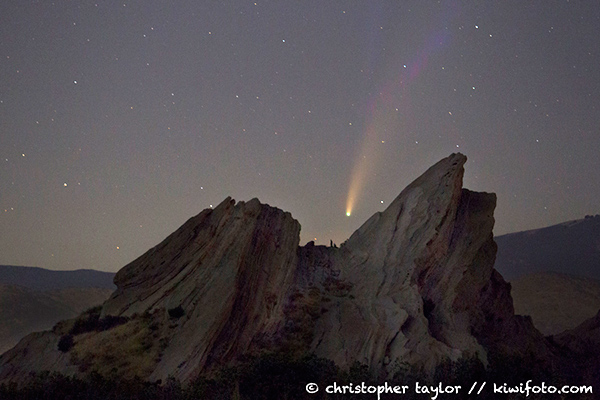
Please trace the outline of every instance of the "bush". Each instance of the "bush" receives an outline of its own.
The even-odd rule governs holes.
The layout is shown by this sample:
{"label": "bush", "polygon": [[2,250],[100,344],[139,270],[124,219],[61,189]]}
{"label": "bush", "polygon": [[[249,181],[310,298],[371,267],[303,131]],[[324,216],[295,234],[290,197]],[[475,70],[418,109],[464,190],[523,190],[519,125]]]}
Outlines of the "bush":
{"label": "bush", "polygon": [[58,343],[58,350],[64,353],[68,352],[73,346],[74,344],[73,335],[69,334],[67,334],[61,336]]}
{"label": "bush", "polygon": [[101,307],[96,307],[87,311],[76,319],[72,327],[69,332],[72,335],[76,335],[88,332],[96,331],[99,332],[104,331],[125,323],[130,319],[122,316],[115,316],[109,315],[103,318],[100,318]]}
{"label": "bush", "polygon": [[127,317],[119,316],[115,316],[109,315],[105,317],[100,319],[99,318],[97,325],[95,329],[97,331],[104,331],[125,323],[129,320]]}

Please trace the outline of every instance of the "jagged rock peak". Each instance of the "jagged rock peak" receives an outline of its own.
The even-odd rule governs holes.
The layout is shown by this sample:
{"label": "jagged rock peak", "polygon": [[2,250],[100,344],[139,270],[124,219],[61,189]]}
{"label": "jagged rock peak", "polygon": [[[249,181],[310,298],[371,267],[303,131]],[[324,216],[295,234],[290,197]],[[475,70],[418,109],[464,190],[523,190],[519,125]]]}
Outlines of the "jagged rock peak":
{"label": "jagged rock peak", "polygon": [[[454,153],[443,159],[431,167],[423,174],[406,187],[387,208],[385,211],[376,213],[359,228],[348,240],[348,244],[355,243],[359,245],[370,232],[381,231],[388,232],[390,226],[394,226],[399,220],[402,213],[404,213],[404,217],[413,212],[420,198],[426,200],[419,205],[424,209],[415,210],[422,215],[433,218],[438,218],[443,211],[445,217],[449,217],[446,213],[455,211],[462,187],[462,180],[464,173],[464,167],[467,157],[460,153]],[[363,243],[363,247],[369,247],[370,244]]]}
{"label": "jagged rock peak", "polygon": [[214,209],[205,210],[188,221],[161,243],[122,269],[115,277],[116,291],[104,305],[103,314],[126,316],[159,310],[168,318],[167,312],[179,307],[186,317],[180,318],[175,340],[171,340],[151,377],[161,378],[173,374],[183,379],[208,364],[222,363],[248,350],[252,339],[258,331],[281,319],[284,291],[280,290],[292,284],[300,226],[288,213],[261,203],[256,199],[236,203],[229,197]]}
{"label": "jagged rock peak", "polygon": [[[255,198],[247,202],[240,201],[236,204],[234,200],[228,197],[214,209],[206,209],[196,216],[191,218],[178,229],[159,244],[120,270],[116,275],[114,281],[118,289],[104,305],[103,314],[128,315],[154,309],[179,305],[180,299],[175,299],[170,296],[176,286],[180,292],[179,284],[183,281],[197,278],[196,272],[207,270],[214,266],[232,261],[241,263],[244,251],[261,252],[278,249],[282,244],[297,246],[300,224],[292,218],[290,213],[262,204]],[[196,270],[202,264],[202,270]],[[252,244],[255,248],[247,248]]]}
{"label": "jagged rock peak", "polygon": [[[315,349],[319,355],[332,359],[341,365],[351,365],[354,359],[380,369],[398,359],[434,367],[443,358],[457,359],[465,353],[478,354],[485,359],[485,350],[471,333],[473,325],[481,322],[475,316],[482,291],[489,281],[493,268],[495,249],[492,235],[495,195],[471,192],[462,188],[463,166],[467,158],[461,154],[453,154],[436,164],[409,185],[385,211],[375,214],[353,234],[344,246],[339,277],[352,286],[351,299],[340,299],[333,303],[332,312],[325,314],[317,323]],[[496,304],[501,310],[510,310],[511,305],[509,297]]]}

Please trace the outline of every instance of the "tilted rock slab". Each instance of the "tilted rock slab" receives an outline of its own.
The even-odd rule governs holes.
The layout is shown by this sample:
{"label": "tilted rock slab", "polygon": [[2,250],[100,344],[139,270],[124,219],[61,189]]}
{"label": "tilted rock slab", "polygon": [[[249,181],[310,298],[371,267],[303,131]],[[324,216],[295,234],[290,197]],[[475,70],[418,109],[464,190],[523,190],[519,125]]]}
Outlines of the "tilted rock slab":
{"label": "tilted rock slab", "polygon": [[375,214],[351,236],[343,248],[339,266],[341,279],[351,283],[353,298],[340,299],[331,311],[317,322],[314,348],[319,355],[332,359],[340,365],[346,366],[357,360],[372,366],[397,360],[421,363],[433,367],[445,357],[455,360],[466,351],[485,356],[485,351],[471,333],[471,328],[477,317],[473,315],[482,289],[491,277],[495,247],[492,236],[495,195],[475,193],[462,189],[464,156],[454,155],[437,164],[405,189],[384,212]]}
{"label": "tilted rock slab", "polygon": [[293,284],[293,277],[299,240],[300,224],[288,213],[259,203],[257,199],[236,204],[228,198],[213,210],[208,209],[188,221],[160,244],[118,272],[114,280],[118,288],[103,307],[103,314],[129,316],[155,310],[163,310],[166,318],[169,310],[180,306],[186,315],[179,320],[177,329],[150,379],[166,378],[170,373],[185,380],[207,365],[231,360],[247,351],[253,338],[282,320],[285,289]]}
{"label": "tilted rock slab", "polygon": [[[432,167],[412,183],[382,212],[376,213],[339,248],[315,246],[312,242],[299,248],[300,224],[289,214],[254,200],[236,203],[229,197],[214,209],[208,209],[189,220],[161,243],[119,271],[114,280],[118,288],[104,304],[101,315],[153,318],[168,328],[155,328],[161,335],[162,350],[145,379],[166,379],[169,375],[186,381],[213,368],[235,362],[241,356],[270,349],[298,352],[311,352],[334,361],[343,369],[357,361],[390,374],[399,363],[407,362],[431,370],[444,359],[455,360],[466,354],[479,356],[485,363],[489,349],[517,352],[546,350],[543,337],[533,327],[530,320],[514,316],[509,286],[493,268],[496,249],[492,234],[496,196],[462,189],[465,155],[453,154]],[[23,347],[23,342],[0,358],[0,379],[36,369]],[[65,366],[64,357],[54,354],[49,358],[58,359],[56,370],[69,373],[74,365]],[[76,338],[75,349],[85,340]],[[175,311],[183,315],[173,318]]]}

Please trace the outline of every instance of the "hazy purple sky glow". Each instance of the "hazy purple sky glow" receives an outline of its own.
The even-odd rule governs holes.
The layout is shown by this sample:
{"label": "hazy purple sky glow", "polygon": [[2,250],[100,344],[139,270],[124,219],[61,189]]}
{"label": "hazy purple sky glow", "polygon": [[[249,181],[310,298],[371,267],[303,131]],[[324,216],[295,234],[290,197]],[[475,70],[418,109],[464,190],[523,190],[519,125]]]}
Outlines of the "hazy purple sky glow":
{"label": "hazy purple sky glow", "polygon": [[[341,243],[374,212],[382,210],[410,182],[438,160],[457,150],[467,155],[465,188],[497,193],[496,234],[536,228],[600,212],[600,8],[596,2],[542,1],[463,2],[451,1],[176,1],[87,2],[6,0],[0,6],[0,264],[29,265],[57,269],[95,268],[114,272],[163,239],[192,216],[230,196],[238,200],[258,199],[292,213],[302,224],[301,243],[317,238],[317,244]],[[350,218],[345,215],[349,190],[357,180]]]}

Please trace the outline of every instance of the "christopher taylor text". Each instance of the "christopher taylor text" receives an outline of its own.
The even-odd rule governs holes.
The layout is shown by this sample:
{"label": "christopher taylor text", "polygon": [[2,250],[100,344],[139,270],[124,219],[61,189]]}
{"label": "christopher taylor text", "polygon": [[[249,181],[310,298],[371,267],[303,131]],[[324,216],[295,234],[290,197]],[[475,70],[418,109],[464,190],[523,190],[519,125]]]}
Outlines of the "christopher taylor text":
{"label": "christopher taylor text", "polygon": [[[549,385],[544,382],[540,384],[535,384],[531,380],[517,385],[509,385],[505,383],[492,383],[488,385],[487,382],[473,382],[469,388],[464,388],[460,385],[447,385],[440,382],[436,385],[423,384],[417,381],[414,385],[391,385],[387,383],[376,385],[370,385],[364,382],[359,383],[339,384],[336,382],[325,387],[324,390],[327,394],[362,394],[373,395],[379,400],[383,394],[389,395],[392,394],[399,395],[411,393],[420,394],[424,395],[432,400],[437,400],[439,395],[454,395],[462,393],[462,389],[470,395],[478,396],[484,393],[484,389],[489,392],[496,394],[523,394],[527,397],[531,394],[592,394],[592,386],[575,386],[569,385],[557,386]],[[310,383],[306,385],[306,393],[313,394],[319,392],[320,388],[316,383]]]}

